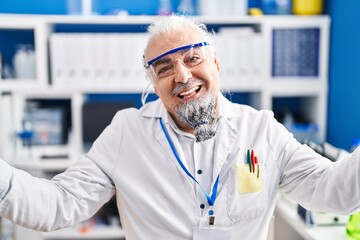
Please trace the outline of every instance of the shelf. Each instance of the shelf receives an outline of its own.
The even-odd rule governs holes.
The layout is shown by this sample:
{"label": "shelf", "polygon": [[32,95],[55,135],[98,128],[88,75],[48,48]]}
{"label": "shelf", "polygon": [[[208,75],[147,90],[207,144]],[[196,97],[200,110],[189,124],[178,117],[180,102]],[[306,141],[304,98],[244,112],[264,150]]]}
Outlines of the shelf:
{"label": "shelf", "polygon": [[101,240],[110,239],[124,239],[125,237],[124,231],[119,227],[98,226],[94,228],[90,228],[87,232],[83,233],[78,230],[79,229],[74,228],[70,228],[44,233],[42,234],[45,240],[54,240],[77,239],[97,239]]}
{"label": "shelf", "polygon": [[32,18],[27,15],[7,14],[1,14],[0,17],[0,28],[3,29],[33,29],[39,24],[40,20],[40,18]]}
{"label": "shelf", "polygon": [[[107,24],[148,24],[165,17],[162,16],[144,15],[116,16],[99,16],[63,15],[38,15],[16,14],[0,14],[0,28],[30,28],[40,22],[44,22],[48,24],[94,24],[98,25]],[[232,24],[236,23],[241,24],[261,24],[270,21],[284,25],[298,23],[301,17],[300,25],[314,25],[314,21],[319,22],[328,22],[330,18],[324,15],[316,16],[302,16],[302,17],[292,15],[274,16],[266,16],[194,16],[193,18],[205,23],[210,24],[222,25],[223,24]]]}
{"label": "shelf", "polygon": [[285,80],[273,80],[269,82],[268,81],[268,86],[266,86],[267,90],[271,92],[274,96],[292,96],[296,95],[301,96],[317,96],[325,94],[327,94],[327,84],[325,84],[318,80],[306,79],[307,80],[291,79],[287,79]]}
{"label": "shelf", "polygon": [[[97,25],[120,24],[135,25],[144,24],[148,24],[161,19],[164,16],[151,16],[147,15],[127,16],[92,16],[70,15],[37,15],[15,14],[0,14],[0,28],[30,28],[36,24],[42,22],[52,25],[53,24],[92,24]],[[214,24],[218,25],[231,23],[250,24],[259,24],[268,17],[235,16],[194,16],[194,18],[202,22],[209,24]],[[31,18],[30,22],[27,21]]]}
{"label": "shelf", "polygon": [[51,171],[62,171],[69,167],[70,165],[74,163],[74,161],[73,160],[57,158],[53,158],[55,159],[47,160],[17,160],[17,161],[13,163],[11,162],[10,164],[15,167],[21,169],[26,170],[30,170]]}
{"label": "shelf", "polygon": [[96,86],[71,86],[73,87],[61,86],[53,87],[51,88],[55,91],[62,91],[82,93],[86,94],[87,93],[115,93],[113,92],[120,93],[140,93],[145,90],[147,83],[145,79],[144,80],[144,84],[135,85],[127,84],[120,85]]}
{"label": "shelf", "polygon": [[300,217],[297,213],[296,205],[283,197],[280,197],[276,205],[275,212],[276,216],[283,218],[290,226],[294,230],[305,240],[324,240],[322,239],[331,240],[347,240],[346,235],[345,226],[328,226],[308,227]]}
{"label": "shelf", "polygon": [[225,82],[221,82],[222,89],[225,90],[230,90],[234,92],[240,91],[249,92],[258,92],[262,91],[263,87],[265,83],[264,80],[262,82],[261,80],[251,81],[247,79],[241,79],[235,82],[234,80]]}
{"label": "shelf", "polygon": [[9,91],[25,90],[28,91],[29,89],[34,90],[35,90],[40,87],[35,83],[39,82],[35,79],[0,79],[0,91],[4,92]]}

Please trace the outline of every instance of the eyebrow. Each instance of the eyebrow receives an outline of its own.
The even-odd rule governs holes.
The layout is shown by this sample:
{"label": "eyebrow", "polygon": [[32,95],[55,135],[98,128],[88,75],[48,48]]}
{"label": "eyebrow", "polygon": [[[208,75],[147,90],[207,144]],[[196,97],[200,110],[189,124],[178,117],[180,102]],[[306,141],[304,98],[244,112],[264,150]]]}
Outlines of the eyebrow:
{"label": "eyebrow", "polygon": [[198,42],[200,43],[192,44],[176,48],[166,52],[151,60],[147,62],[147,67],[149,67],[153,63],[158,60],[162,58],[167,55],[180,51],[186,49],[201,46],[206,46],[210,44],[207,42]]}
{"label": "eyebrow", "polygon": [[171,62],[171,59],[169,58],[161,58],[151,64],[154,68],[155,67],[159,65],[164,64]]}
{"label": "eyebrow", "polygon": [[[151,64],[154,68],[155,67],[162,64],[166,64],[171,62],[171,58],[165,56],[157,60]],[[180,55],[183,55],[190,51],[191,48],[187,48],[189,49],[183,49],[175,53],[180,53]]]}

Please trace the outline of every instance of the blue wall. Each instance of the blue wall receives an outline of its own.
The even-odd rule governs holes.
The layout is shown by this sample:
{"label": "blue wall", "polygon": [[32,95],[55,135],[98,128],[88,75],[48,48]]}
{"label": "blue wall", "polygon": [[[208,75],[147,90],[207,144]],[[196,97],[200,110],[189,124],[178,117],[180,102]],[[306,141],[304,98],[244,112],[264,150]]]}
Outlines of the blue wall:
{"label": "blue wall", "polygon": [[354,138],[360,138],[360,108],[358,104],[360,103],[360,16],[359,12],[360,6],[360,1],[356,0],[349,0],[345,1],[339,0],[332,0],[327,5],[327,10],[332,19],[330,56],[329,69],[329,83],[330,87],[329,96],[328,125],[327,138],[333,144],[348,149],[350,148]]}
{"label": "blue wall", "polygon": [[1,0],[0,3],[0,12],[3,13],[10,13],[33,14],[58,14],[66,12],[66,6],[65,4],[66,0],[51,0],[47,1],[41,0],[15,0],[9,1],[5,0]]}
{"label": "blue wall", "polygon": [[[71,1],[74,2],[81,2],[81,0],[10,0],[12,1],[0,0],[0,13],[11,13],[34,14],[67,14],[68,10],[67,3]],[[95,9],[99,14],[103,14],[113,11],[111,10],[121,9],[126,10],[132,15],[148,14],[149,15],[156,15],[158,8],[160,0],[92,0]],[[171,5],[174,11],[175,11],[179,4],[180,0],[171,0]]]}
{"label": "blue wall", "polygon": [[[327,133],[328,141],[336,146],[349,149],[354,138],[360,138],[360,107],[356,104],[360,102],[360,36],[359,17],[360,1],[356,0],[349,0],[345,1],[337,0],[326,1],[326,13],[330,15],[332,19],[329,70],[329,98],[328,121],[328,128]],[[52,14],[67,14],[67,9],[66,4],[68,0],[16,0],[8,1],[2,0],[0,3],[0,13]],[[134,0],[130,1],[120,0],[94,0],[94,5],[100,14],[108,12],[114,9],[125,9],[131,14],[144,14],[155,15],[158,8],[159,0]],[[179,5],[180,0],[172,0],[172,5],[174,10]],[[251,3],[256,0],[250,0]]]}

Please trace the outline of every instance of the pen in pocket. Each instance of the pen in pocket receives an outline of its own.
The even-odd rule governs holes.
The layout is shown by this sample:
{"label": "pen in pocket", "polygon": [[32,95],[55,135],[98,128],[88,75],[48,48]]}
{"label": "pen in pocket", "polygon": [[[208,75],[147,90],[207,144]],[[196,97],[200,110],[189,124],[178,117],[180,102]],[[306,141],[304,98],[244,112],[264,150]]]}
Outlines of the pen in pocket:
{"label": "pen in pocket", "polygon": [[259,165],[258,158],[255,154],[253,149],[248,149],[247,152],[247,162],[249,166],[249,169],[250,173],[256,173],[257,178],[259,178],[260,167]]}

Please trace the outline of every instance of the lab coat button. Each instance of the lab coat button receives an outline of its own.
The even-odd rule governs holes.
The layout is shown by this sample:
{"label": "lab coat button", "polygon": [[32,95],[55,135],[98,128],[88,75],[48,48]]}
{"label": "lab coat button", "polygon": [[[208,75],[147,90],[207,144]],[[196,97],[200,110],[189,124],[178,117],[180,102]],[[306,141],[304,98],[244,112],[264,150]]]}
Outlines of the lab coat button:
{"label": "lab coat button", "polygon": [[198,174],[202,174],[202,170],[200,169],[198,170],[197,171]]}
{"label": "lab coat button", "polygon": [[200,204],[200,208],[203,209],[205,208],[205,204]]}

